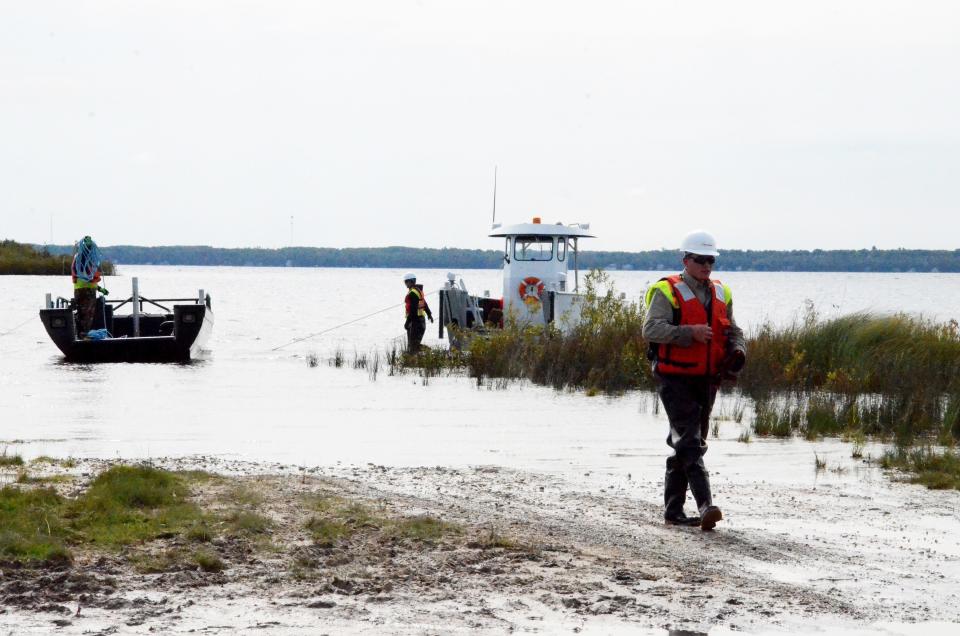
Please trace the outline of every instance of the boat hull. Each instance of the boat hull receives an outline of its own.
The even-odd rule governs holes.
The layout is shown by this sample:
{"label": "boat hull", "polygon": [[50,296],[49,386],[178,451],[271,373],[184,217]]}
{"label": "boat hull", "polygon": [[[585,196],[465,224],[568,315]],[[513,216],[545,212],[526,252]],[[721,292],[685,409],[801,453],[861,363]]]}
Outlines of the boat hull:
{"label": "boat hull", "polygon": [[[40,309],[40,318],[50,337],[63,354],[67,361],[76,362],[184,362],[199,357],[212,333],[214,319],[212,309],[205,304],[174,305],[172,315],[166,316],[172,319],[173,327],[171,335],[149,335],[138,337],[127,336],[96,340],[78,339],[74,312],[70,308]],[[115,318],[117,331],[121,333],[125,330],[120,318]]]}

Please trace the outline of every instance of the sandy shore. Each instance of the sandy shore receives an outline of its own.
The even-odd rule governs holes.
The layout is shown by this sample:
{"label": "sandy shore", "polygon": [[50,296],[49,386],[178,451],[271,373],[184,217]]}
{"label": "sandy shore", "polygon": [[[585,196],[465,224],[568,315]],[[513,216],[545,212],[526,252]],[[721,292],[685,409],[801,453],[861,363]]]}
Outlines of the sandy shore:
{"label": "sandy shore", "polygon": [[[654,483],[591,488],[553,476],[489,467],[467,469],[363,467],[305,468],[195,458],[153,461],[156,466],[178,470],[201,468],[228,477],[193,487],[197,501],[212,506],[223,489],[240,487],[255,494],[251,507],[274,522],[267,542],[218,538],[211,545],[227,566],[219,573],[172,565],[169,571],[143,573],[130,565],[129,552],[106,556],[78,552],[74,565],[63,569],[33,569],[4,564],[0,581],[0,627],[3,633],[129,634],[150,633],[396,633],[401,634],[530,633],[662,633],[669,629],[719,633],[725,631],[808,630],[816,626],[908,633],[912,623],[927,623],[927,634],[960,617],[959,493],[934,492],[898,483],[882,491],[900,494],[851,497],[841,489],[792,489],[760,483],[725,487],[728,520],[712,532],[663,526]],[[302,498],[320,493],[366,504],[394,519],[426,514],[461,529],[435,542],[388,541],[373,533],[327,546],[316,544],[303,529],[309,515]],[[69,471],[83,479],[109,466],[100,460],[82,460]],[[134,550],[160,552],[177,548],[175,536]]]}

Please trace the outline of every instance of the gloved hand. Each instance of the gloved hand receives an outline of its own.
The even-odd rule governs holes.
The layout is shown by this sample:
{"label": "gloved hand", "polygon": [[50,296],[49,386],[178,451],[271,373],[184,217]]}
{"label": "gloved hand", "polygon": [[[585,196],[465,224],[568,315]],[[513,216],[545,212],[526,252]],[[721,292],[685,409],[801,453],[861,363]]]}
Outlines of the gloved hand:
{"label": "gloved hand", "polygon": [[97,286],[99,287],[97,288],[100,293],[105,296],[109,295],[109,293],[107,289],[102,287]]}
{"label": "gloved hand", "polygon": [[411,322],[409,319],[407,319],[404,324],[404,330],[409,330]]}
{"label": "gloved hand", "polygon": [[743,351],[735,350],[728,353],[721,362],[718,377],[718,382],[727,381],[736,382],[738,378],[739,372],[743,369],[745,362],[745,355]]}
{"label": "gloved hand", "polygon": [[434,320],[432,316],[429,316],[428,318],[430,323],[433,323],[434,321]]}
{"label": "gloved hand", "polygon": [[734,373],[739,373],[743,368],[745,364],[745,353],[738,349],[730,353],[729,356],[731,358],[729,366],[729,370]]}

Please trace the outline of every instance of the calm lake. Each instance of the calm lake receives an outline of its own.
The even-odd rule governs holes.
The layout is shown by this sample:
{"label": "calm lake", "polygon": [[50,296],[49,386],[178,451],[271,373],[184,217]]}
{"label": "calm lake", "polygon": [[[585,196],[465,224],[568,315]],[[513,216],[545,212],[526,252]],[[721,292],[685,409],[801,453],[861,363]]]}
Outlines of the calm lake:
{"label": "calm lake", "polygon": [[[0,440],[31,440],[15,449],[23,455],[137,457],[204,454],[305,465],[372,462],[393,465],[451,465],[496,464],[542,471],[612,470],[654,475],[661,471],[664,425],[646,393],[604,399],[517,383],[505,390],[478,389],[468,378],[434,378],[426,385],[417,377],[389,377],[382,371],[374,381],[364,370],[332,368],[324,362],[334,349],[343,348],[349,364],[355,354],[387,349],[402,334],[403,312],[399,307],[275,352],[275,347],[401,302],[404,294],[400,270],[127,266],[106,282],[114,299],[130,295],[130,277],[138,276],[143,296],[155,298],[189,296],[201,288],[211,293],[216,321],[208,358],[188,365],[126,364],[82,365],[64,363],[35,316],[46,292],[69,297],[71,290],[67,277],[0,276],[0,293],[6,300],[0,312],[0,334],[28,322],[0,339]],[[936,320],[960,319],[960,296],[943,291],[960,289],[959,274],[854,274],[721,272],[717,276],[732,286],[736,318],[748,330],[768,320],[781,325],[800,316],[809,300],[823,316],[861,311],[922,313]],[[636,298],[663,272],[611,272],[616,289]],[[501,294],[500,271],[493,270],[458,271],[472,291]],[[445,270],[419,271],[429,293],[445,280]],[[809,452],[807,442],[777,443],[778,453]],[[438,346],[437,329],[431,325],[424,343]],[[313,352],[322,362],[313,369],[305,361]],[[740,428],[731,426],[728,436],[734,440]]]}
{"label": "calm lake", "polygon": [[[494,488],[523,489],[531,473],[560,493],[602,498],[604,506],[623,507],[631,524],[634,510],[660,510],[667,424],[651,393],[637,392],[610,399],[517,383],[500,388],[459,377],[376,376],[349,365],[355,355],[385,350],[402,337],[403,313],[399,307],[277,351],[278,346],[402,302],[404,291],[399,270],[217,268],[124,266],[121,275],[105,281],[115,299],[129,296],[131,275],[139,277],[142,294],[149,298],[192,296],[200,287],[211,294],[216,320],[208,358],[189,364],[66,364],[46,335],[36,315],[46,293],[70,295],[68,278],[0,276],[0,417],[0,450],[25,457],[178,458],[203,466],[211,455],[226,463],[257,462],[253,470],[297,471],[301,467],[321,467],[321,473],[363,480],[381,474],[372,466],[469,468],[495,466],[522,471]],[[869,598],[911,608],[903,623],[858,624],[833,617],[824,632],[798,617],[785,622],[787,631],[856,634],[931,634],[950,611],[960,577],[960,543],[957,539],[959,493],[931,491],[892,480],[875,464],[851,458],[850,445],[837,440],[756,439],[744,444],[737,439],[750,423],[749,405],[741,423],[731,416],[744,402],[730,395],[716,409],[720,435],[710,437],[707,460],[716,499],[724,511],[723,541],[770,545],[802,539],[810,546],[803,563],[765,561],[742,555],[742,567],[774,585],[798,585],[834,596],[841,585],[850,599]],[[960,297],[960,274],[784,274],[739,272],[717,275],[733,287],[736,317],[748,331],[767,321],[782,325],[802,315],[809,300],[824,317],[860,311],[922,313],[939,321],[960,318]],[[661,272],[614,272],[616,289],[637,298]],[[453,485],[420,482],[413,468],[407,477],[383,473],[391,485],[417,497]],[[499,271],[460,271],[472,291],[501,295]],[[236,626],[250,625],[249,608],[213,604],[209,620]],[[20,631],[47,633],[48,621],[11,616]],[[428,293],[441,286],[445,271],[419,271]],[[337,348],[345,353],[347,366],[336,370],[326,361]],[[814,470],[814,454],[828,463],[829,470]],[[869,443],[863,452],[876,458],[883,448]],[[440,345],[434,325],[424,342]],[[307,364],[312,353],[320,359],[318,367]],[[0,479],[13,480],[15,471],[5,471]],[[750,630],[764,629],[762,617]],[[561,623],[545,623],[548,633]]]}

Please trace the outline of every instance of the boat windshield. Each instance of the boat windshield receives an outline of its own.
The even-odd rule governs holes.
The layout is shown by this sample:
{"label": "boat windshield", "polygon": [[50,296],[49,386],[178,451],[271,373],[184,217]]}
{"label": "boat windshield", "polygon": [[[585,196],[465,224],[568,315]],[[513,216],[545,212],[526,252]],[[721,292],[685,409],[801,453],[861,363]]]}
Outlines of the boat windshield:
{"label": "boat windshield", "polygon": [[553,246],[554,242],[553,237],[543,236],[516,236],[514,243],[514,256],[515,260],[526,261],[548,261],[552,259],[553,255]]}

